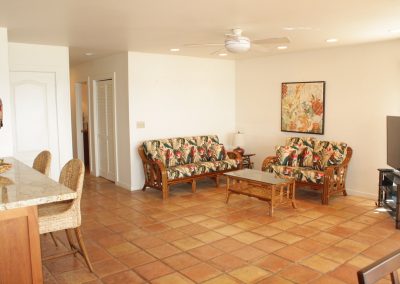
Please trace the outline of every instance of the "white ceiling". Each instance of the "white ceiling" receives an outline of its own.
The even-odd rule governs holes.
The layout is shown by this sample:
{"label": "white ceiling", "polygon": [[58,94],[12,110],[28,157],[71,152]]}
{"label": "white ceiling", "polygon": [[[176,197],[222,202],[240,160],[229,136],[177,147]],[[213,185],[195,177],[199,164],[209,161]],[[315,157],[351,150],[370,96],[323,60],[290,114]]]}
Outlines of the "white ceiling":
{"label": "white ceiling", "polygon": [[[243,34],[253,40],[272,37],[288,37],[291,41],[286,50],[278,51],[275,45],[266,45],[268,52],[261,53],[254,50],[242,55],[229,54],[226,58],[246,58],[258,56],[264,56],[281,52],[288,52],[393,39],[400,36],[400,32],[394,33],[388,30],[400,29],[400,0],[197,0],[117,0],[113,1],[99,0],[0,0],[0,26],[8,27],[9,41],[69,46],[72,64],[126,50],[159,53],[170,53],[169,48],[178,48],[182,50],[176,54],[219,58],[218,54],[210,55],[220,47],[185,47],[184,44],[203,43],[223,43],[224,35],[234,27],[243,28]],[[327,38],[338,38],[339,42],[331,44],[326,43]],[[94,52],[93,56],[84,56],[85,52]],[[284,30],[285,26],[297,28],[293,30]]]}

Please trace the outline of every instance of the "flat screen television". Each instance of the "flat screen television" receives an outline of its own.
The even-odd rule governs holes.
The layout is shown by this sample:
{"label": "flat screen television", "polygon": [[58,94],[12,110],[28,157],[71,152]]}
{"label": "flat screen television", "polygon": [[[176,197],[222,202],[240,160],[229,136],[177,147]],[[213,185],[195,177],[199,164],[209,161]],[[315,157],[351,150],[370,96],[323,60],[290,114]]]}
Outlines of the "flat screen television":
{"label": "flat screen television", "polygon": [[400,117],[398,116],[387,116],[387,164],[391,167],[395,169],[400,170]]}

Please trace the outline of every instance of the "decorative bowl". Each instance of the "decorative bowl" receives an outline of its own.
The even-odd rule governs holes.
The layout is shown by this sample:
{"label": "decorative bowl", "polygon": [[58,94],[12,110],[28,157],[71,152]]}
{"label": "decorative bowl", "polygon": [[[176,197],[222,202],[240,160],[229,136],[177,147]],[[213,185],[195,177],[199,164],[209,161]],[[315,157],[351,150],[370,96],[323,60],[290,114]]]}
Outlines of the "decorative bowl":
{"label": "decorative bowl", "polygon": [[12,168],[12,164],[1,162],[0,163],[0,174],[5,172],[11,169]]}

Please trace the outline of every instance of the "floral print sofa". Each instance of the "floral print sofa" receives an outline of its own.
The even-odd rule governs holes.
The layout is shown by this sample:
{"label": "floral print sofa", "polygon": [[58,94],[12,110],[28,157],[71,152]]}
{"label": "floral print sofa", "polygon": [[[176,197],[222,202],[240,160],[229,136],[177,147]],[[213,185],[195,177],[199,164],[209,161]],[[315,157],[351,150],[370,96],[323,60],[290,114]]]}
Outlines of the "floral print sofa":
{"label": "floral print sofa", "polygon": [[352,150],[346,143],[330,141],[320,141],[312,137],[291,137],[286,140],[286,145],[276,147],[276,156],[272,156],[265,158],[262,166],[262,170],[272,172],[281,177],[291,177],[296,179],[296,187],[308,187],[322,191],[321,199],[323,204],[328,204],[330,196],[335,193],[341,193],[347,196],[345,182],[348,165],[352,155]]}
{"label": "floral print sofa", "polygon": [[192,191],[195,192],[196,188],[196,179],[207,177],[215,178],[218,187],[218,176],[225,172],[236,170],[242,167],[242,159],[239,153],[226,151],[224,145],[220,144],[218,136],[213,135],[207,136],[182,137],[174,138],[144,141],[138,150],[142,160],[145,177],[144,191],[148,187],[156,188],[162,191],[164,199],[168,198],[170,185],[178,183],[190,182],[192,185]]}

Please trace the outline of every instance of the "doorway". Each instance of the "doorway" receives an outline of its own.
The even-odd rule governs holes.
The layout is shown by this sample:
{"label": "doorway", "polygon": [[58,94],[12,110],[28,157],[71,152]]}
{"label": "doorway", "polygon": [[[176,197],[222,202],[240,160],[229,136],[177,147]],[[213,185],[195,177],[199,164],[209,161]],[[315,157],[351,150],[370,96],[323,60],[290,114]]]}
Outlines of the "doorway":
{"label": "doorway", "polygon": [[89,110],[88,91],[88,87],[86,82],[85,82],[75,84],[76,108],[76,126],[77,148],[77,157],[83,161],[84,161],[86,171],[90,172],[90,152],[89,125],[90,125],[89,121],[90,117]]}

